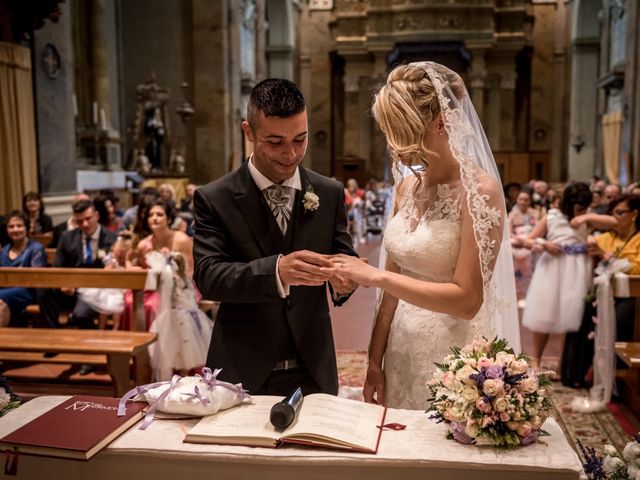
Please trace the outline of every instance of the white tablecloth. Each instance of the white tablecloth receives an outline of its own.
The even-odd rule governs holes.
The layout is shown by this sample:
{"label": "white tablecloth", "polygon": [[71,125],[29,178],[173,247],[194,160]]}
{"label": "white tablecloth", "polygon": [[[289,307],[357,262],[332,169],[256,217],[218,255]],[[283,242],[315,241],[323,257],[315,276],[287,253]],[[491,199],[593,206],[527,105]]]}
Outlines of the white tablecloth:
{"label": "white tablecloth", "polygon": [[[445,439],[445,426],[429,420],[424,412],[389,409],[385,421],[406,424],[407,428],[401,431],[384,430],[378,451],[375,455],[287,446],[275,449],[181,443],[185,433],[198,420],[156,420],[145,431],[133,427],[88,462],[21,455],[16,479],[79,479],[196,480],[201,478],[232,479],[237,480],[259,478],[263,480],[339,478],[350,479],[460,479],[468,480],[491,479],[578,479],[582,468],[577,455],[568,443],[555,420],[549,418],[544,427],[552,436],[542,438],[543,442],[511,451],[464,445]],[[69,397],[65,396],[49,396],[34,399],[0,419],[0,438]]]}

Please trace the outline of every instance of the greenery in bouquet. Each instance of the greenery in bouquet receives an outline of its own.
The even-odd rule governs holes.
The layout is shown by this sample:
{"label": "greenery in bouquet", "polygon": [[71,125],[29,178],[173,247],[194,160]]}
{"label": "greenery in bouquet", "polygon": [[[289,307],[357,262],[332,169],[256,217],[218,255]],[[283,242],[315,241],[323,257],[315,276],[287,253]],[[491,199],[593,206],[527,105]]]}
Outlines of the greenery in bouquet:
{"label": "greenery in bouquet", "polygon": [[4,415],[9,411],[19,406],[22,402],[20,398],[15,394],[12,391],[9,386],[8,382],[5,377],[0,377],[0,416]]}
{"label": "greenery in bouquet", "polygon": [[585,459],[584,468],[585,473],[590,480],[640,480],[640,435],[636,435],[633,441],[627,443],[623,451],[621,456],[613,446],[608,444],[604,445],[604,457],[598,457],[594,448],[585,447],[578,439],[578,444]]}
{"label": "greenery in bouquet", "polygon": [[492,341],[478,335],[472,343],[462,348],[453,346],[451,354],[445,357],[442,363],[436,363],[437,368],[433,379],[428,384],[431,396],[428,412],[433,412],[429,418],[450,425],[449,438],[465,444],[489,445],[506,448],[512,448],[533,443],[542,435],[547,435],[541,428],[552,408],[550,371],[535,371],[529,366],[527,354],[516,355],[506,340],[497,338]]}

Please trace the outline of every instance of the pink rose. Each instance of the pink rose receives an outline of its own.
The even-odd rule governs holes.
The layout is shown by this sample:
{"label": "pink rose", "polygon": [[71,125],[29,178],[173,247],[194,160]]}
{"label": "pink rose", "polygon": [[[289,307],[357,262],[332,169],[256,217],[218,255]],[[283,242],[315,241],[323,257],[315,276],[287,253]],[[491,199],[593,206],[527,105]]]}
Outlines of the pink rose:
{"label": "pink rose", "polygon": [[486,368],[492,365],[493,363],[489,359],[485,357],[482,357],[478,360],[477,364],[477,369]]}
{"label": "pink rose", "polygon": [[507,422],[509,421],[511,417],[510,416],[507,412],[501,412],[500,415],[500,420],[503,422]]}
{"label": "pink rose", "polygon": [[452,371],[447,371],[443,376],[442,381],[443,385],[447,388],[452,389],[454,385],[455,379],[455,375]]}
{"label": "pink rose", "polygon": [[523,437],[528,437],[532,432],[532,427],[530,422],[526,421],[525,421],[518,427],[517,432],[518,436]]}
{"label": "pink rose", "polygon": [[488,413],[491,412],[492,408],[491,404],[487,402],[486,403],[482,397],[481,397],[477,399],[475,404],[477,409],[484,413]]}
{"label": "pink rose", "polygon": [[509,430],[514,431],[518,430],[519,426],[520,426],[519,422],[513,421],[507,421],[507,428],[509,428]]}

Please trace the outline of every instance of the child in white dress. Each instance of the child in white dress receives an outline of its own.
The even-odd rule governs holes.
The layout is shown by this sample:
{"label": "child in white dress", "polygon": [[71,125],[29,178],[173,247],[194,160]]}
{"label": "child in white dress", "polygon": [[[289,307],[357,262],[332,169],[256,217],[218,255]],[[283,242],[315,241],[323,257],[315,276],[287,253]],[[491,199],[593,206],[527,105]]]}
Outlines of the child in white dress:
{"label": "child in white dress", "polygon": [[159,273],[160,300],[157,316],[149,330],[158,334],[157,340],[150,347],[149,351],[154,381],[170,380],[175,372],[186,376],[190,370],[205,365],[211,337],[213,322],[198,308],[196,291],[192,280],[186,273],[186,263],[182,254],[175,252],[163,253],[153,250],[145,258],[147,264],[151,267],[151,271]]}
{"label": "child in white dress", "polygon": [[580,326],[585,304],[584,299],[590,288],[592,279],[592,259],[587,254],[587,238],[591,224],[583,224],[574,229],[570,224],[571,219],[585,212],[593,199],[588,185],[583,183],[569,183],[564,190],[559,209],[553,207],[536,225],[523,246],[542,252],[537,262],[526,297],[526,303],[523,315],[523,325],[533,332],[534,347],[532,352],[532,362],[537,367],[549,337],[550,333],[564,333],[577,331]]}

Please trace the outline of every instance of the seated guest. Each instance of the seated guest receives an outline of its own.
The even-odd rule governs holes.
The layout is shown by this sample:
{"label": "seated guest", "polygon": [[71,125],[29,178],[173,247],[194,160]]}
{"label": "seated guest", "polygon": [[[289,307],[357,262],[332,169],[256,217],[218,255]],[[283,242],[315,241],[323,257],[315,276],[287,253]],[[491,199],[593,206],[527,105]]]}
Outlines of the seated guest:
{"label": "seated guest", "polygon": [[[139,242],[137,248],[138,265],[146,269],[155,267],[147,262],[146,257],[151,251],[164,252],[173,252],[180,253],[184,258],[186,275],[191,278],[194,266],[192,250],[193,246],[193,240],[183,232],[170,229],[176,214],[173,203],[160,199],[156,199],[150,203],[142,222],[147,225],[151,233]],[[144,296],[144,302],[146,325],[147,331],[156,317],[158,302],[158,295],[156,291],[145,291]],[[121,321],[122,329],[130,330],[130,314],[132,302],[132,292],[128,291],[124,298],[126,307]]]}
{"label": "seated guest", "polygon": [[[78,228],[63,233],[58,244],[54,261],[53,267],[90,268],[104,268],[101,259],[111,248],[117,237],[114,233],[106,232],[100,225],[98,221],[98,215],[92,202],[84,200],[76,203],[73,208],[76,223]],[[60,310],[64,308],[73,309],[73,317],[74,323],[81,327],[87,328],[92,326],[91,320],[97,317],[97,313],[84,302],[76,297],[76,289],[70,288],[66,289],[48,289],[38,292],[39,296],[38,301],[40,305],[42,317],[48,326],[54,328],[59,326],[58,321]]]}
{"label": "seated guest", "polygon": [[[171,203],[175,209],[176,205],[176,191],[172,184],[164,183],[158,186],[158,190],[160,194],[161,199]],[[176,215],[170,227],[171,229],[186,232],[188,226],[187,222],[180,217]]]}
{"label": "seated guest", "polygon": [[98,195],[94,200],[94,204],[99,216],[99,222],[104,229],[109,232],[117,232],[124,229],[122,219],[116,215],[115,205],[113,203],[112,198],[102,195]]}
{"label": "seated guest", "polygon": [[193,213],[193,197],[197,186],[191,183],[186,186],[186,194],[185,198],[181,201],[180,211],[187,213]]}
{"label": "seated guest", "polygon": [[[9,241],[2,249],[0,256],[0,267],[46,267],[46,256],[44,248],[39,242],[30,239],[28,235],[28,224],[29,220],[26,214],[17,210],[10,213],[6,219],[6,229]],[[36,303],[36,294],[35,289],[20,287],[0,288],[0,327],[7,327],[12,318],[15,324],[17,318],[29,304]]]}
{"label": "seated guest", "polygon": [[[632,266],[625,272],[630,275],[640,275],[640,198],[625,194],[611,201],[609,205],[609,212],[615,220],[611,230],[596,237],[590,237],[588,243],[588,253],[598,261],[619,258],[627,259]],[[588,337],[594,329],[592,318],[597,312],[589,302],[579,331],[566,337],[563,353],[562,372],[561,376],[563,384],[574,387],[588,386],[585,377],[593,360],[594,350],[593,340]],[[633,341],[635,322],[635,298],[614,297],[616,320],[616,341]],[[607,225],[607,217],[590,213],[582,217],[591,221],[598,220],[604,229]],[[620,362],[617,368],[623,368]]]}
{"label": "seated guest", "polygon": [[[52,218],[43,212],[45,207],[39,194],[33,191],[27,193],[24,195],[22,204],[23,210],[27,214],[29,219],[28,232],[30,236],[37,235],[43,235],[53,231]],[[46,245],[51,241],[52,235],[48,235],[48,240],[45,241]]]}
{"label": "seated guest", "polygon": [[73,212],[73,207],[77,202],[82,201],[90,201],[90,197],[86,194],[82,193],[74,196],[70,205],[71,209],[71,216],[66,220],[54,226],[53,233],[53,238],[51,242],[48,247],[52,248],[56,248],[59,242],[59,240],[63,232],[77,228],[77,226]]}
{"label": "seated guest", "polygon": [[139,206],[142,204],[146,204],[152,200],[158,198],[160,194],[159,194],[158,190],[153,187],[147,187],[143,189],[136,205],[133,206],[126,210],[122,218],[124,229],[130,230],[132,226],[135,226],[137,219],[140,219],[139,212]]}
{"label": "seated guest", "polygon": [[124,210],[119,207],[119,198],[114,191],[108,188],[104,188],[99,190],[99,195],[110,199],[114,209],[114,211],[117,217],[122,218],[124,214]]}

